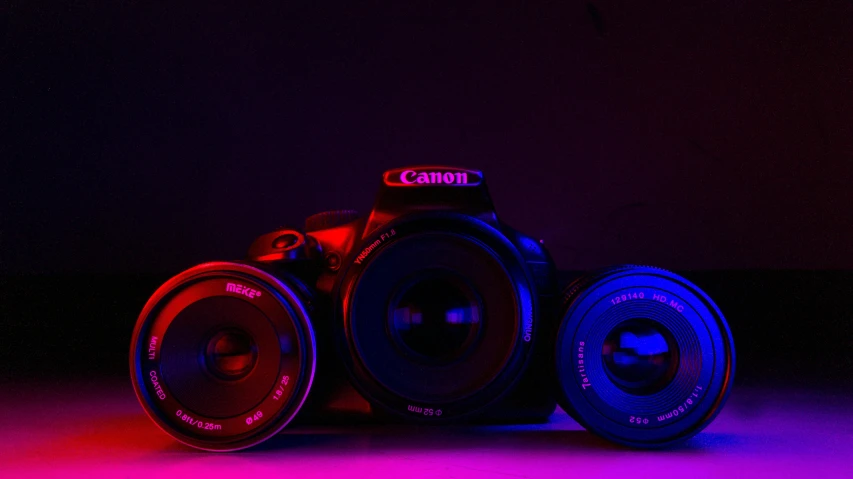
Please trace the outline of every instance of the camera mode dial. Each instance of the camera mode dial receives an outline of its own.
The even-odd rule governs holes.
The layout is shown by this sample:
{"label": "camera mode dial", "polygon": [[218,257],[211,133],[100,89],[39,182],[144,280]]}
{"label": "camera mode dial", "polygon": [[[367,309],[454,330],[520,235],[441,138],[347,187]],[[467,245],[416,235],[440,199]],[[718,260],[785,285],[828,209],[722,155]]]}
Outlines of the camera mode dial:
{"label": "camera mode dial", "polygon": [[288,228],[284,228],[265,234],[257,238],[251,246],[248,253],[248,257],[251,261],[264,262],[271,262],[275,261],[308,259],[314,256],[313,251],[314,242],[300,231]]}

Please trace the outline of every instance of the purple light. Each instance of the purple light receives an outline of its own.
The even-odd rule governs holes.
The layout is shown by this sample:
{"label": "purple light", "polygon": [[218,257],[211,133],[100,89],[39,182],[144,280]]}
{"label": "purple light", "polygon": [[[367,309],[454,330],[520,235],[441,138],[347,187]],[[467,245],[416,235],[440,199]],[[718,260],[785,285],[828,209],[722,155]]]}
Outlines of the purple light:
{"label": "purple light", "polygon": [[849,460],[853,445],[853,412],[849,411],[850,396],[771,390],[736,390],[718,419],[684,446],[670,451],[640,451],[614,446],[587,433],[560,411],[545,425],[416,428],[404,426],[361,426],[290,429],[256,449],[236,453],[214,454],[190,450],[165,435],[143,414],[125,382],[106,384],[77,381],[4,388],[0,401],[4,412],[0,454],[0,477],[102,477],[161,478],[194,477],[214,478],[295,476],[304,479],[327,477],[380,479],[450,477],[469,478],[658,477],[853,477],[853,466]]}

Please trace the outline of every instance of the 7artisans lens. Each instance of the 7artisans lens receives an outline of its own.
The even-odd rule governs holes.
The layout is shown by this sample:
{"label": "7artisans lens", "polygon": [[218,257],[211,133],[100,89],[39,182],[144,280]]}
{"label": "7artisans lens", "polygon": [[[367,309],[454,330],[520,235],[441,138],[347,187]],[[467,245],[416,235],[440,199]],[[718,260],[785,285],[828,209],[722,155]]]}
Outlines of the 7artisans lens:
{"label": "7artisans lens", "polygon": [[616,442],[639,447],[660,447],[689,438],[706,426],[719,412],[730,390],[735,364],[733,341],[726,322],[717,306],[697,287],[685,279],[668,271],[647,267],[627,266],[613,268],[589,275],[573,283],[566,292],[555,352],[559,402],[564,409],[589,430]]}

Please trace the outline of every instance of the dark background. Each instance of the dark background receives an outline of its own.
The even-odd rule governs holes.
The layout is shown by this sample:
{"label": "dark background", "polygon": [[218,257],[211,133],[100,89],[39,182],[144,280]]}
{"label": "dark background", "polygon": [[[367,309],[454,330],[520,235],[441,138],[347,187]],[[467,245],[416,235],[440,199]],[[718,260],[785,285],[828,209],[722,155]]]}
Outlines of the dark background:
{"label": "dark background", "polygon": [[309,2],[178,3],[21,1],[0,6],[3,32],[0,143],[0,273],[2,277],[3,379],[95,372],[126,374],[125,355],[135,316],[152,290],[170,275],[207,259],[239,259],[255,236],[282,225],[298,225],[312,212],[333,208],[369,209],[383,169],[407,164],[444,163],[484,169],[501,219],[527,233],[544,239],[561,269],[575,271],[622,262],[649,263],[683,272],[710,292],[730,318],[740,355],[739,380],[823,378],[830,381],[853,376],[853,277],[853,207],[853,4],[849,2],[531,2],[503,8],[490,2],[441,5],[433,2],[325,4]]}

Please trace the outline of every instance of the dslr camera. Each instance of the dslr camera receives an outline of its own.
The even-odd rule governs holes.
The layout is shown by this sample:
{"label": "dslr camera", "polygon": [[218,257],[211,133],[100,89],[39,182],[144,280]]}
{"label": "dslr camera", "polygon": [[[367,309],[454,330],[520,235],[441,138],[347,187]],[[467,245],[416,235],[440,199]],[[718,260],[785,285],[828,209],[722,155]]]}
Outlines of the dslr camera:
{"label": "dslr camera", "polygon": [[662,447],[693,436],[713,419],[727,397],[734,369],[734,347],[725,318],[709,297],[683,277],[653,267],[621,266],[591,273],[575,280],[560,293],[555,265],[542,243],[499,221],[481,171],[445,166],[414,166],[385,171],[373,208],[365,218],[350,210],[330,211],[310,216],[302,229],[281,229],[257,237],[242,261],[203,263],[179,274],[162,285],[146,303],[137,321],[129,351],[133,387],[144,410],[161,429],[179,441],[196,448],[217,451],[244,449],[268,439],[297,417],[307,422],[328,420],[357,399],[374,418],[383,421],[521,423],[546,421],[558,404],[586,428],[613,441],[639,447]]}

